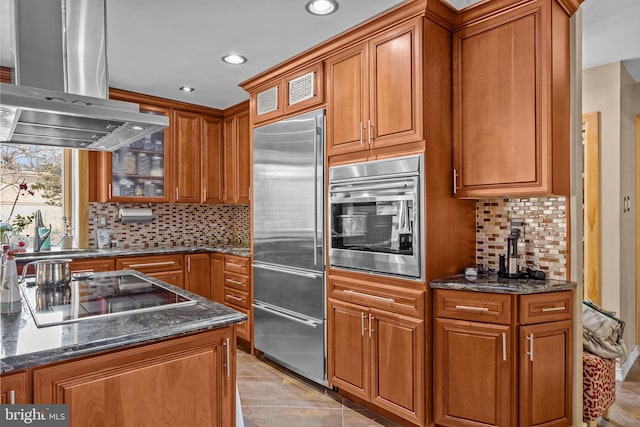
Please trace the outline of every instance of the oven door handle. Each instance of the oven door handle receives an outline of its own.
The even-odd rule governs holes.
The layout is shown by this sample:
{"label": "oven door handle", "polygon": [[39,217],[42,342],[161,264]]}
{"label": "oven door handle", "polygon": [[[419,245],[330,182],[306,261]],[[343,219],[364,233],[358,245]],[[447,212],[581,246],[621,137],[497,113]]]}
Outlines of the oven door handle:
{"label": "oven door handle", "polygon": [[330,204],[351,203],[381,202],[388,201],[415,201],[415,198],[413,194],[407,194],[409,195],[388,196],[372,197],[374,196],[360,197],[330,197]]}
{"label": "oven door handle", "polygon": [[394,189],[406,191],[415,191],[417,184],[416,180],[401,180],[403,181],[389,182],[376,184],[370,185],[371,184],[359,185],[355,184],[345,185],[336,184],[330,185],[330,193],[343,192],[351,192]]}

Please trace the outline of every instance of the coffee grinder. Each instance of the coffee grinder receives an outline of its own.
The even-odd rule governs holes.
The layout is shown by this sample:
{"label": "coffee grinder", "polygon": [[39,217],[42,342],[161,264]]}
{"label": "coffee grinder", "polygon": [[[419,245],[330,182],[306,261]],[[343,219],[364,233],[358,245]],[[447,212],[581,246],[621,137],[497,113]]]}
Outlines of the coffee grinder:
{"label": "coffee grinder", "polygon": [[508,267],[507,268],[508,273],[507,277],[512,278],[516,278],[520,277],[520,273],[518,262],[518,249],[517,251],[518,241],[521,233],[519,229],[515,228],[512,228],[508,239],[507,256]]}

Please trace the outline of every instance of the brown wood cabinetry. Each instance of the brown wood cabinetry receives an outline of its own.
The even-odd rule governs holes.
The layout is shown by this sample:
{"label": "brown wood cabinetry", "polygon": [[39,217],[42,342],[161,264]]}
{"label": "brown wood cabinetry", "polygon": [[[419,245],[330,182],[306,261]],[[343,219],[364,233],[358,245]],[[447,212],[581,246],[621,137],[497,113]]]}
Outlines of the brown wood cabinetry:
{"label": "brown wood cabinetry", "polygon": [[572,422],[572,328],[573,292],[569,291],[527,295],[494,294],[477,292],[436,289],[434,293],[434,311],[436,317],[434,331],[434,412],[436,425],[449,426],[570,426]]}
{"label": "brown wood cabinetry", "polygon": [[115,270],[115,259],[111,258],[96,258],[94,259],[79,259],[71,261],[71,272],[74,273],[89,272],[87,273],[100,272],[104,272],[111,271]]}
{"label": "brown wood cabinetry", "polygon": [[212,298],[211,264],[209,253],[199,253],[197,254],[189,254],[184,256],[185,272],[184,277],[185,289],[189,291],[210,299]]}
{"label": "brown wood cabinetry", "polygon": [[[384,285],[368,289],[364,288],[366,282],[355,280],[353,289],[344,289],[348,279],[331,277],[330,296],[355,298],[360,304],[329,298],[328,306],[328,377],[331,384],[352,395],[371,403],[375,406],[418,425],[423,425],[425,416],[424,351],[424,320],[420,317],[412,317],[394,312],[395,300],[399,294],[393,292],[385,296],[380,293]],[[411,300],[412,292],[408,291],[405,301],[399,300],[399,306]],[[410,304],[399,308],[400,312],[405,311]],[[424,292],[417,299],[424,299]]]}
{"label": "brown wood cabinetry", "polygon": [[385,31],[326,60],[325,65],[327,76],[327,155],[343,154],[409,142],[423,140],[422,95],[422,17],[409,22]]}
{"label": "brown wood cabinetry", "polygon": [[139,271],[143,273],[178,287],[184,288],[184,280],[183,255],[155,255],[157,256],[125,257],[116,259],[116,270],[130,269]]}
{"label": "brown wood cabinetry", "polygon": [[24,404],[31,403],[30,377],[30,373],[26,371],[22,371],[14,373],[4,374],[0,377],[0,404]]}
{"label": "brown wood cabinetry", "polygon": [[202,174],[202,203],[209,203],[220,204],[224,202],[224,156],[223,129],[222,122],[219,118],[207,116],[202,116],[202,138],[201,142]]}
{"label": "brown wood cabinetry", "polygon": [[[524,2],[515,2],[497,11],[495,3],[487,2],[474,10],[461,14],[462,23],[456,27],[453,38],[453,104],[454,184],[456,197],[468,198],[569,193],[570,101],[570,63],[569,46],[570,38],[569,19],[577,7],[573,2],[553,0],[535,0]],[[483,14],[487,19],[476,19]]]}
{"label": "brown wood cabinetry", "polygon": [[223,127],[224,131],[224,163],[225,167],[224,180],[224,202],[230,204],[249,204],[250,194],[249,196],[251,179],[250,174],[251,145],[250,134],[249,112],[246,107],[244,102],[241,110],[225,118]]}
{"label": "brown wood cabinetry", "polygon": [[247,257],[243,257],[229,254],[216,254],[212,254],[213,288],[213,297],[214,301],[224,304],[247,315],[247,321],[236,324],[236,333],[237,337],[252,345],[252,311],[253,295],[251,275],[251,259]]}
{"label": "brown wood cabinetry", "polygon": [[167,426],[184,425],[231,426],[235,423],[235,352],[229,345],[234,336],[232,327],[218,329],[130,349],[126,349],[50,366],[33,369],[33,396],[35,404],[69,404],[71,426],[116,426],[126,424]]}
{"label": "brown wood cabinetry", "polygon": [[174,172],[175,202],[198,203],[201,201],[201,149],[200,145],[201,137],[201,118],[200,114],[186,111],[174,110],[173,114],[174,144]]}

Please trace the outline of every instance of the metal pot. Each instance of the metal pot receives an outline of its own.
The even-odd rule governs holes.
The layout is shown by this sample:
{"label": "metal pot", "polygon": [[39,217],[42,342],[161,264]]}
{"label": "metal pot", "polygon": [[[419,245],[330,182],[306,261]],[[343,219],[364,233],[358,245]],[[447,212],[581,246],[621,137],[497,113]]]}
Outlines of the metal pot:
{"label": "metal pot", "polygon": [[35,265],[35,285],[39,288],[47,289],[52,288],[59,288],[68,285],[71,280],[71,266],[70,268],[71,259],[55,259],[51,260],[41,260],[30,262],[24,265],[21,280],[24,282],[29,265]]}

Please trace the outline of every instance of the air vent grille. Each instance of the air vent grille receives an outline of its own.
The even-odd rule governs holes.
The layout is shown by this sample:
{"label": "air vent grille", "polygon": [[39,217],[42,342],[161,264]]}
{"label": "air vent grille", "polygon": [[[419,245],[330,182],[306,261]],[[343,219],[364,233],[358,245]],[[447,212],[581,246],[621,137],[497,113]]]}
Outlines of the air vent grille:
{"label": "air vent grille", "polygon": [[257,115],[260,115],[275,111],[278,109],[278,88],[279,87],[275,86],[271,88],[261,92],[257,94]]}
{"label": "air vent grille", "polygon": [[289,81],[289,105],[293,105],[300,102],[313,98],[315,93],[314,86],[314,77],[315,73],[312,72],[297,78]]}

